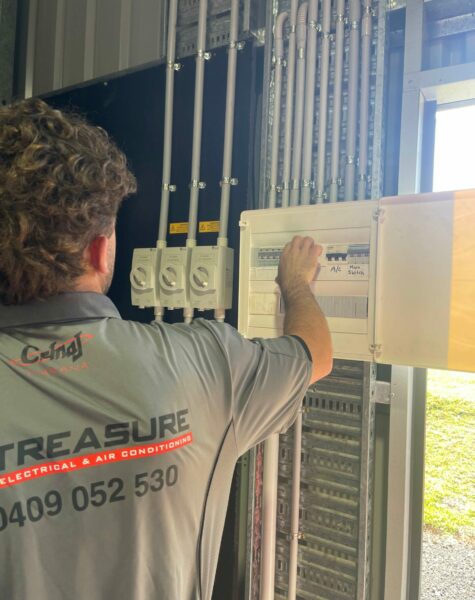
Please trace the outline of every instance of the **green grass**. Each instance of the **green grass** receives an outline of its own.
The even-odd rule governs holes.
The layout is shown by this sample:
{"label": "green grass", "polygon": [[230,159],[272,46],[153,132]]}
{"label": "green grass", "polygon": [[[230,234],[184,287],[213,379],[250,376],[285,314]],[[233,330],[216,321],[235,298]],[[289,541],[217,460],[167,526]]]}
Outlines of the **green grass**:
{"label": "green grass", "polygon": [[424,513],[425,526],[440,534],[449,534],[475,541],[475,374],[455,373],[440,371],[429,371],[427,403],[426,438],[425,504]]}

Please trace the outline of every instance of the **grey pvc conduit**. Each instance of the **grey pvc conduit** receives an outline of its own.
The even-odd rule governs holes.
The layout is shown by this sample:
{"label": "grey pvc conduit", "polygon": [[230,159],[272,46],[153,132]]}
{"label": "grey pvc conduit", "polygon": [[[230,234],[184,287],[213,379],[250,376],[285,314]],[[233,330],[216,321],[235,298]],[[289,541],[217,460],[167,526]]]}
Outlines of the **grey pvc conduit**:
{"label": "grey pvc conduit", "polygon": [[[225,123],[223,167],[221,185],[220,219],[218,241],[218,246],[227,247],[228,243],[227,233],[228,229],[229,212],[231,191],[231,186],[238,184],[237,180],[232,177],[232,163],[234,132],[234,119],[236,92],[236,76],[237,68],[239,9],[239,0],[231,0],[230,33],[228,55],[227,81],[226,98]],[[225,317],[225,308],[217,308],[214,312],[214,316],[217,321],[224,321]]]}
{"label": "grey pvc conduit", "polygon": [[204,80],[206,53],[205,51],[207,24],[207,8],[208,4],[207,0],[200,0],[199,5],[199,12],[196,61],[195,89],[194,104],[194,122],[192,152],[192,163],[190,189],[190,199],[188,228],[187,247],[194,247],[196,243],[197,219],[198,210],[199,190],[204,188],[204,183],[200,181],[201,146],[202,134],[203,101],[204,87]]}
{"label": "grey pvc conduit", "polygon": [[166,83],[165,98],[164,138],[163,153],[162,184],[160,216],[158,238],[158,244],[162,243],[166,246],[166,239],[168,219],[169,199],[170,192],[175,190],[170,184],[172,148],[173,112],[174,88],[174,77],[175,71],[178,67],[175,62],[177,10],[178,0],[171,0],[169,6],[167,57]]}
{"label": "grey pvc conduit", "polygon": [[370,89],[371,51],[372,19],[372,0],[363,0],[362,36],[361,77],[361,91],[359,141],[358,192],[358,199],[366,199],[368,155],[368,135],[369,113]]}
{"label": "grey pvc conduit", "polygon": [[274,104],[272,130],[272,136],[271,159],[268,205],[271,208],[275,208],[277,195],[278,161],[279,150],[280,132],[282,81],[282,72],[284,61],[284,51],[283,28],[285,21],[289,15],[286,11],[277,16],[274,28],[274,58],[275,62],[274,81]]}
{"label": "grey pvc conduit", "polygon": [[348,102],[346,146],[345,182],[344,193],[344,200],[354,200],[355,194],[356,154],[357,117],[358,99],[359,51],[359,37],[361,13],[361,5],[360,0],[350,0],[349,11],[350,34],[349,35],[349,62],[348,85]]}
{"label": "grey pvc conduit", "polygon": [[329,198],[330,202],[336,202],[338,199],[340,151],[341,116],[342,96],[342,88],[343,70],[344,52],[345,0],[337,0],[336,5],[336,23],[335,46],[334,82],[333,91],[332,139],[330,175]]}
{"label": "grey pvc conduit", "polygon": [[279,447],[279,434],[273,434],[265,441],[264,448],[263,480],[262,493],[262,530],[261,563],[260,593],[259,600],[274,600],[275,580],[276,531],[277,519],[278,481]]}
{"label": "grey pvc conduit", "polygon": [[[190,197],[188,227],[188,232],[186,244],[186,248],[194,248],[196,244],[197,220],[198,213],[199,193],[200,189],[204,189],[206,184],[200,180],[201,148],[204,86],[205,64],[207,57],[205,50],[207,26],[207,10],[208,4],[207,0],[200,0],[199,5],[199,12],[195,77],[194,116],[192,151],[192,163],[190,189]],[[193,309],[190,307],[184,307],[184,319],[185,323],[191,323],[193,316]]]}
{"label": "grey pvc conduit", "polygon": [[[157,246],[159,250],[166,247],[166,240],[168,220],[169,204],[169,198],[170,192],[175,191],[175,186],[170,184],[172,151],[173,110],[174,92],[174,79],[175,71],[179,69],[179,65],[175,63],[176,41],[177,5],[179,0],[171,0],[169,7],[167,39],[167,59],[165,101],[164,132],[162,174],[162,183],[160,213]],[[154,310],[155,314],[155,320],[159,322],[163,319],[165,309],[161,306],[155,306]]]}
{"label": "grey pvc conduit", "polygon": [[317,195],[317,203],[323,202],[325,190],[325,175],[326,153],[327,127],[328,91],[330,48],[331,7],[331,0],[323,0],[322,5],[322,38],[321,57],[320,80],[318,142],[317,169],[316,185]]}
{"label": "grey pvc conduit", "polygon": [[299,202],[302,149],[303,125],[305,90],[306,58],[305,52],[306,48],[307,21],[308,3],[306,2],[300,6],[298,11],[296,31],[297,53],[297,69],[295,99],[294,126],[293,148],[292,161],[292,178],[290,196],[290,205],[296,206]]}
{"label": "grey pvc conduit", "polygon": [[231,186],[237,182],[232,179],[232,164],[234,129],[234,114],[235,108],[236,86],[237,57],[238,49],[237,45],[239,17],[239,0],[232,0],[231,6],[230,29],[230,40],[228,52],[227,84],[226,99],[225,124],[223,168],[222,174],[221,189],[220,219],[218,245],[227,246],[228,241],[227,237]]}
{"label": "grey pvc conduit", "polygon": [[318,15],[318,0],[309,0],[308,7],[308,23],[307,46],[305,101],[304,118],[303,149],[302,169],[301,176],[302,180],[301,195],[301,204],[310,204],[311,197],[312,179],[312,159],[315,105],[315,82],[317,66],[317,45],[318,27],[317,23]]}
{"label": "grey pvc conduit", "polygon": [[296,50],[296,27],[298,4],[298,0],[291,0],[290,11],[289,15],[290,27],[288,46],[287,69],[286,103],[284,143],[283,173],[282,192],[282,207],[289,206],[290,179],[291,167],[292,141],[292,132],[294,105],[295,64]]}
{"label": "grey pvc conduit", "polygon": [[300,536],[299,518],[300,502],[301,461],[302,445],[302,427],[303,423],[302,412],[301,408],[294,425],[293,455],[292,470],[292,498],[290,532],[291,537],[290,544],[289,567],[288,594],[288,600],[295,600],[296,597],[297,583],[298,544]]}

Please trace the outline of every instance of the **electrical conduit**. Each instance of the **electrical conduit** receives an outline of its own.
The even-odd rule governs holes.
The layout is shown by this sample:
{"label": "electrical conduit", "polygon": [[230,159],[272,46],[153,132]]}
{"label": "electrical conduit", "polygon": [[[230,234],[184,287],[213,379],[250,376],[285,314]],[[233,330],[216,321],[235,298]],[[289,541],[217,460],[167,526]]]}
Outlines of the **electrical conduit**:
{"label": "electrical conduit", "polygon": [[296,51],[296,27],[298,4],[298,0],[291,0],[290,11],[290,29],[288,46],[287,71],[286,104],[284,143],[283,174],[282,207],[289,206],[290,179],[292,144],[292,135],[294,95]]}
{"label": "electrical conduit", "polygon": [[292,161],[292,182],[290,194],[290,204],[294,206],[299,203],[300,181],[302,153],[303,122],[304,110],[305,88],[306,58],[305,52],[306,48],[307,21],[308,3],[306,2],[299,7],[297,19],[296,39],[297,41],[297,70],[295,100],[294,127],[294,135]]}
{"label": "electrical conduit", "polygon": [[317,66],[317,45],[318,27],[317,23],[318,15],[318,0],[309,0],[308,7],[308,23],[307,46],[306,71],[305,103],[302,172],[301,173],[302,180],[301,199],[301,204],[310,204],[312,183],[312,160],[315,102],[315,82]]}
{"label": "electrical conduit", "polygon": [[355,196],[356,151],[356,138],[358,98],[359,53],[359,33],[361,14],[361,7],[360,0],[350,0],[349,11],[350,32],[349,37],[349,62],[348,85],[348,101],[346,145],[345,185],[344,190],[344,201],[354,200]]}
{"label": "electrical conduit", "polygon": [[[170,184],[172,149],[173,111],[174,89],[174,76],[175,72],[179,67],[175,62],[176,40],[177,6],[179,0],[171,0],[169,7],[167,50],[167,60],[165,102],[164,133],[161,204],[157,247],[159,251],[166,247],[166,240],[168,220],[169,202],[169,198],[170,192],[175,191],[175,187]],[[158,305],[155,309],[155,319],[161,322],[164,312],[164,308]]]}
{"label": "electrical conduit", "polygon": [[[197,222],[198,212],[199,190],[205,188],[205,183],[200,181],[201,146],[204,86],[205,60],[208,58],[205,51],[207,24],[207,10],[208,4],[207,0],[200,0],[199,5],[199,11],[196,64],[194,105],[194,122],[192,152],[192,164],[190,188],[190,198],[188,228],[186,247],[192,250],[196,245]],[[185,323],[191,323],[193,316],[193,309],[188,307],[184,309],[184,317]]]}
{"label": "electrical conduit", "polygon": [[362,36],[361,79],[361,91],[359,141],[358,192],[358,200],[365,199],[367,191],[368,141],[369,111],[370,89],[371,53],[372,17],[372,4],[371,0],[363,0]]}
{"label": "electrical conduit", "polygon": [[318,144],[317,167],[316,187],[317,189],[317,203],[323,203],[325,192],[325,174],[326,152],[327,126],[328,90],[330,47],[331,7],[331,0],[322,0],[322,38],[321,57],[319,109]]}
{"label": "electrical conduit", "polygon": [[[239,18],[239,0],[232,0],[231,6],[230,27],[230,40],[228,52],[227,86],[226,97],[225,126],[223,168],[221,186],[220,219],[218,242],[218,246],[222,246],[227,247],[228,243],[227,237],[230,201],[231,190],[231,186],[237,184],[237,180],[232,178],[232,158],[234,134],[234,119],[236,88],[237,57],[238,47],[237,43]],[[215,319],[219,321],[224,321],[225,313],[224,309],[215,309]]]}
{"label": "electrical conduit", "polygon": [[277,16],[274,28],[274,58],[275,62],[274,79],[274,104],[272,130],[271,160],[268,204],[269,208],[276,208],[277,189],[278,167],[281,107],[282,79],[282,71],[284,63],[284,52],[283,29],[284,24],[289,15],[286,11]]}
{"label": "electrical conduit", "polygon": [[331,155],[329,197],[330,202],[337,202],[338,198],[339,176],[340,152],[341,116],[342,96],[343,63],[344,57],[344,44],[345,0],[337,0],[336,7],[336,24],[335,47],[334,81],[333,92],[333,107],[332,130],[332,144]]}

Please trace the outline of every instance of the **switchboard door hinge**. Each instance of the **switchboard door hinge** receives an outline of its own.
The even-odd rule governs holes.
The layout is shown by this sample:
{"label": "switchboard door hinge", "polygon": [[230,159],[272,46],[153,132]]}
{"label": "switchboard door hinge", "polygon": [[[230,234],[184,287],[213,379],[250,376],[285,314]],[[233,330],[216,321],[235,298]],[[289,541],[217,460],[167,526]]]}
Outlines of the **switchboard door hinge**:
{"label": "switchboard door hinge", "polygon": [[242,229],[247,228],[249,224],[247,221],[240,220],[239,223],[239,227]]}
{"label": "switchboard door hinge", "polygon": [[383,210],[385,209],[378,208],[374,210],[373,214],[373,218],[374,220],[380,222],[378,223],[383,223],[383,219],[385,211]]}
{"label": "switchboard door hinge", "polygon": [[384,404],[389,405],[391,400],[392,393],[391,392],[391,384],[388,382],[376,381],[372,389],[372,401],[377,404]]}

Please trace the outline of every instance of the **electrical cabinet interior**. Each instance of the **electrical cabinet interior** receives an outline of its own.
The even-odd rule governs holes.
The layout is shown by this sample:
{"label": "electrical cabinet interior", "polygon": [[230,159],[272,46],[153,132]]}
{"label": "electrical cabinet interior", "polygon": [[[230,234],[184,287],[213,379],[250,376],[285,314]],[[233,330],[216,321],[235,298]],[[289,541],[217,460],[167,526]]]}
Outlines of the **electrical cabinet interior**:
{"label": "electrical cabinet interior", "polygon": [[386,198],[376,201],[305,206],[243,212],[241,222],[240,288],[239,299],[239,330],[248,337],[270,337],[282,334],[285,308],[281,300],[279,287],[275,282],[278,262],[283,246],[295,235],[312,236],[323,248],[320,274],[311,287],[329,321],[336,357],[426,367],[475,371],[475,239],[473,235],[475,224],[475,191],[465,191]]}

